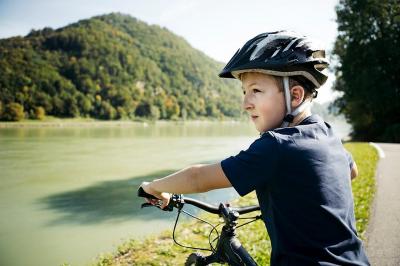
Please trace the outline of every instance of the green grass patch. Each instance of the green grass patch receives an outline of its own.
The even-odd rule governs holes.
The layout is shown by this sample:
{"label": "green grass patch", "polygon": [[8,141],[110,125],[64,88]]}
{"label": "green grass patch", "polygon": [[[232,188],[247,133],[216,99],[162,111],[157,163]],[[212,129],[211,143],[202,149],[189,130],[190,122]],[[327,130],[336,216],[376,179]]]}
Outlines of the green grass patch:
{"label": "green grass patch", "polygon": [[358,168],[359,174],[352,182],[352,187],[354,199],[355,209],[356,224],[359,235],[365,241],[365,235],[370,215],[370,209],[376,189],[375,176],[377,164],[379,158],[377,150],[367,143],[346,143],[345,147],[353,156]]}
{"label": "green grass patch", "polygon": [[[182,248],[173,243],[171,230],[168,230],[158,235],[146,238],[145,240],[139,241],[134,239],[126,242],[119,246],[114,254],[102,254],[94,265],[100,266],[123,265],[183,265],[186,258],[193,250]],[[375,149],[366,143],[346,143],[344,147],[352,153],[359,170],[359,175],[352,183],[355,206],[355,213],[358,231],[361,237],[364,238],[367,224],[369,219],[370,208],[375,190],[375,179],[374,179],[378,155]],[[271,246],[263,221],[260,220],[238,229],[238,237],[244,246],[255,259],[259,265],[269,265]],[[178,229],[176,234],[179,242],[192,246],[208,247],[208,237],[211,227],[201,222],[191,220],[179,224]],[[235,201],[232,205],[243,206],[257,204],[255,193],[251,194]],[[214,225],[222,221],[217,217],[207,214],[202,214],[201,217],[209,221]]]}

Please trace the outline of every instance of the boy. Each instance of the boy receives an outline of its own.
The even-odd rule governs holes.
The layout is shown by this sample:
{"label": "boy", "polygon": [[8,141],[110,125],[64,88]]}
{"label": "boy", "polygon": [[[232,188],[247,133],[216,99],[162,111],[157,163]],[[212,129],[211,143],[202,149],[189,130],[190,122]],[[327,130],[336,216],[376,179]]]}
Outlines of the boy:
{"label": "boy", "polygon": [[281,31],[261,34],[250,40],[237,52],[220,73],[220,77],[241,79],[244,94],[243,107],[249,114],[257,129],[260,133],[260,137],[252,143],[248,149],[215,164],[191,166],[161,179],[142,184],[143,190],[162,200],[162,208],[168,204],[170,193],[192,193],[233,186],[242,197],[255,189],[262,213],[272,243],[271,265],[370,265],[356,232],[350,179],[357,175],[357,168],[351,157],[344,149],[341,142],[333,133],[330,125],[326,123],[317,115],[311,115],[309,103],[317,94],[316,89],[326,82],[327,76],[322,72],[328,65],[324,50],[317,47],[307,38],[288,31]]}

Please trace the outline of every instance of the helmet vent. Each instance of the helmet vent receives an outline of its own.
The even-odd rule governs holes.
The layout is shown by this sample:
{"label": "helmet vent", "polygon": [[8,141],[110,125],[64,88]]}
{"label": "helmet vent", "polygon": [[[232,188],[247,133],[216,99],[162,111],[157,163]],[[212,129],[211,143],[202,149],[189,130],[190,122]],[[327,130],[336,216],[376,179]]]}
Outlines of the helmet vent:
{"label": "helmet vent", "polygon": [[327,64],[316,64],[315,63],[314,68],[319,71],[323,71],[327,66]]}
{"label": "helmet vent", "polygon": [[319,51],[314,51],[312,54],[313,58],[325,58],[325,51],[323,50],[317,50]]}

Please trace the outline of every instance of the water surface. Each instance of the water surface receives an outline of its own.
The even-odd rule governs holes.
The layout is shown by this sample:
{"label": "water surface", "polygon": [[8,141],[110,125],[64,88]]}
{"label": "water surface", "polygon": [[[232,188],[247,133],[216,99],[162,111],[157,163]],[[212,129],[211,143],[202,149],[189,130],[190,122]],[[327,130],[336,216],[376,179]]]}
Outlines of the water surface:
{"label": "water surface", "polygon": [[[79,127],[57,128],[26,128],[0,129],[0,205],[2,212],[0,220],[0,265],[59,265],[65,261],[74,265],[86,264],[102,252],[110,252],[125,239],[138,238],[172,227],[174,215],[149,209],[140,210],[139,206],[142,201],[136,197],[136,189],[141,182],[164,176],[191,164],[216,162],[247,148],[251,141],[257,137],[257,133],[249,123],[195,122],[183,124],[175,123],[147,124],[124,127],[83,128]],[[225,201],[238,196],[232,188],[198,196],[210,202]]]}

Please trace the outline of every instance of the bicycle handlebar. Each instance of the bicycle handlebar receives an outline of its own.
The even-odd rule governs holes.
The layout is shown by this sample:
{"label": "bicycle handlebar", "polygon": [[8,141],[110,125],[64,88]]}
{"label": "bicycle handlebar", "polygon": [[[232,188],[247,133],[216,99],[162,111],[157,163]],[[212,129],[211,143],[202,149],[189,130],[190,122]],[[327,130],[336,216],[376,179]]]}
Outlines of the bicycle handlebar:
{"label": "bicycle handlebar", "polygon": [[[175,207],[179,204],[186,203],[192,205],[201,209],[207,212],[215,214],[220,214],[221,212],[220,208],[214,205],[209,204],[189,197],[183,197],[182,195],[172,194],[169,205],[173,205],[170,207]],[[238,207],[232,207],[231,210],[234,211],[238,212],[240,214],[244,214],[259,210],[261,208],[257,205],[252,205],[254,206]],[[157,199],[156,197],[152,195],[145,192],[142,187],[139,187],[138,192],[138,196],[141,197],[152,199]]]}
{"label": "bicycle handlebar", "polygon": [[154,196],[150,194],[149,195],[146,191],[145,193],[144,189],[141,187],[140,186],[137,193],[139,197],[142,197],[150,199],[159,199]]}

